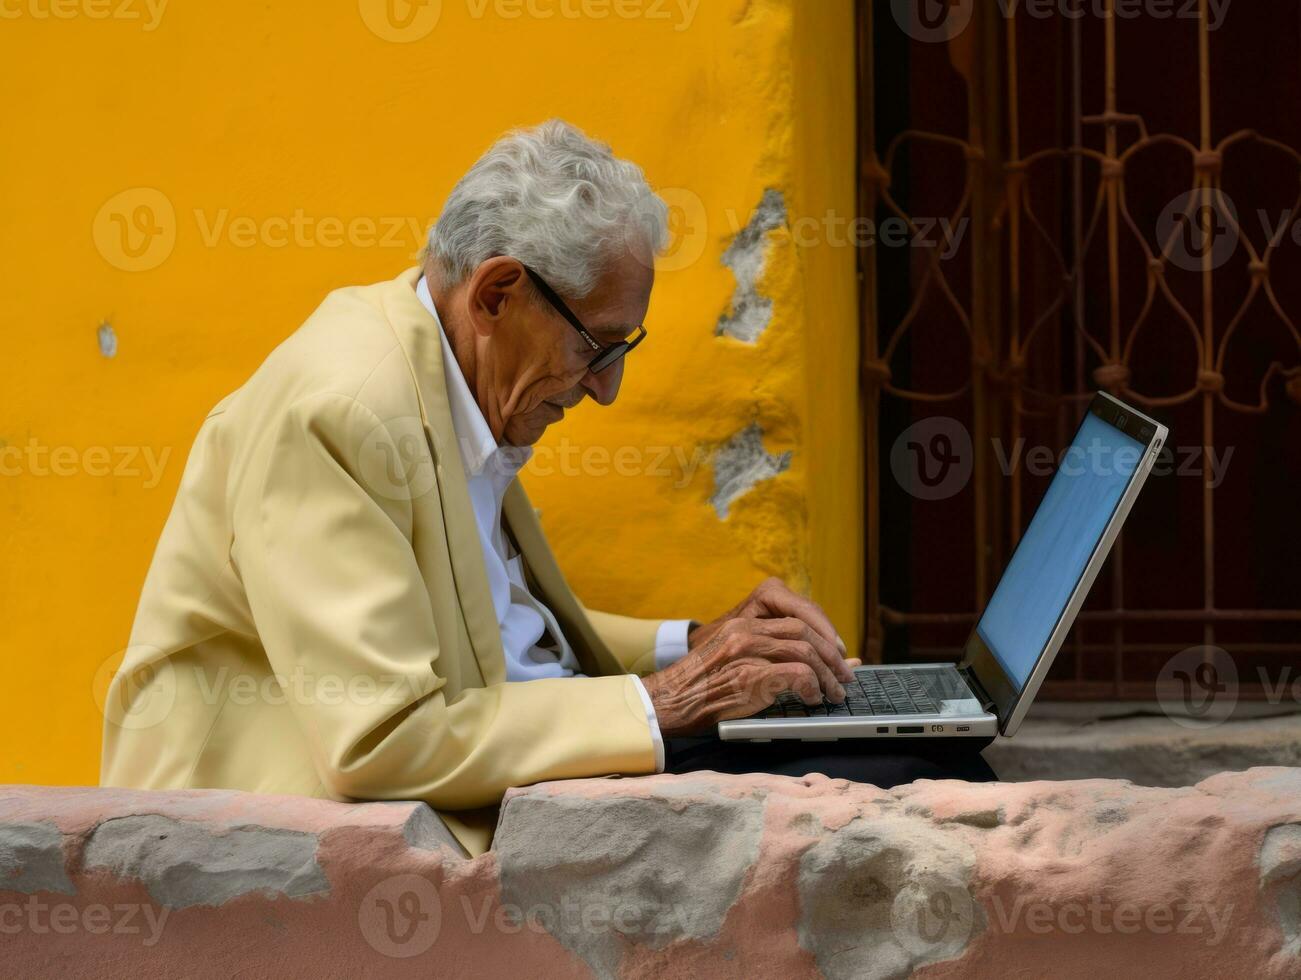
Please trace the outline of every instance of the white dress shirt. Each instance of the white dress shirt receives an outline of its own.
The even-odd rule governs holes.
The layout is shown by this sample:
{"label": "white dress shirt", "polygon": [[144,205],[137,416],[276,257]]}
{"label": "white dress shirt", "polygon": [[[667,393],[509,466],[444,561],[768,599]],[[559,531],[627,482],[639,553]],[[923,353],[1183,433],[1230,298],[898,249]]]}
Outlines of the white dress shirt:
{"label": "white dress shirt", "polygon": [[[528,591],[519,555],[511,555],[501,523],[502,502],[508,487],[532,455],[531,448],[498,445],[466,382],[442,325],[424,276],[417,285],[417,297],[438,323],[452,423],[466,476],[496,616],[500,629],[508,683],[546,678],[582,676],[576,658],[551,612]],[[666,668],[687,653],[690,620],[664,620],[657,631],[654,658],[657,670]],[[664,770],[664,746],[651,700],[639,678],[633,677],[646,712],[654,747],[657,772]]]}

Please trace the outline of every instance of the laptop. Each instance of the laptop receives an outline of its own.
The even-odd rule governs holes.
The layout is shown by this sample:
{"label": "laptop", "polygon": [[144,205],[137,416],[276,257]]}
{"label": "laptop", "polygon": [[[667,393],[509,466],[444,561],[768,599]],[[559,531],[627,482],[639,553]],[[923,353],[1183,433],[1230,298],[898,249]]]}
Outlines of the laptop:
{"label": "laptop", "polygon": [[792,692],[783,692],[771,706],[756,716],[719,723],[718,733],[722,740],[764,742],[776,739],[822,740],[914,738],[985,739],[1016,734],[1168,436],[1168,428],[1106,393],[1097,393],[972,633],[958,663],[863,666],[855,669],[855,679],[846,685],[846,703],[807,706]]}

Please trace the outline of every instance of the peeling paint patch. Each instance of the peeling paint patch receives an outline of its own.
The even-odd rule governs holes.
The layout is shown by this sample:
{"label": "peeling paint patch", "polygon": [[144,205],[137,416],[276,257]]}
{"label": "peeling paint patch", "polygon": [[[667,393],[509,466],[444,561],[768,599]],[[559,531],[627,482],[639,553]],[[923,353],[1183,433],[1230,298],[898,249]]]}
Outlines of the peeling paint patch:
{"label": "peeling paint patch", "polygon": [[116,355],[118,346],[116,334],[112,325],[106,320],[100,324],[97,331],[99,350],[104,357],[111,358]]}
{"label": "peeling paint patch", "polygon": [[773,304],[770,299],[759,294],[757,285],[766,265],[768,232],[786,226],[787,214],[783,193],[771,188],[766,191],[746,226],[738,232],[720,260],[733,272],[736,282],[729,312],[720,317],[715,333],[750,343],[755,343],[771,321]]}
{"label": "peeling paint patch", "polygon": [[715,491],[710,500],[720,519],[726,519],[732,502],[749,491],[759,482],[774,477],[789,468],[792,453],[769,454],[763,445],[762,430],[753,422],[718,449],[713,461]]}
{"label": "peeling paint patch", "polygon": [[110,819],[96,827],[85,846],[85,867],[104,868],[121,878],[140,879],[155,903],[165,908],[178,909],[194,906],[219,906],[244,894],[257,893],[297,898],[330,891],[329,882],[316,860],[317,840],[314,834],[255,826],[236,827],[219,834],[204,826],[151,813]]}

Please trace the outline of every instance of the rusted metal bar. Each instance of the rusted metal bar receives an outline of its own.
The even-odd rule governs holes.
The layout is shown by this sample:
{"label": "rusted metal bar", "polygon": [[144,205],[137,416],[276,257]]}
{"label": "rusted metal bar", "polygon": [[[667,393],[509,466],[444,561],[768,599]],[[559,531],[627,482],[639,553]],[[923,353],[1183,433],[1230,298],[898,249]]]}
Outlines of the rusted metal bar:
{"label": "rusted metal bar", "polygon": [[[1137,701],[1157,701],[1158,692],[1154,681],[1125,681],[1117,691],[1111,682],[1066,682],[1049,680],[1041,687],[1039,697],[1044,700],[1065,701],[1091,701],[1104,700]],[[1265,685],[1240,682],[1237,689],[1237,698],[1242,701],[1271,701],[1276,695]]]}
{"label": "rusted metal bar", "polygon": [[[1286,643],[1244,642],[1231,645],[1235,651],[1253,655],[1293,654],[1301,651],[1301,642]],[[954,659],[961,651],[951,645],[910,646],[909,657],[911,661]],[[1187,649],[1191,644],[1184,643],[1129,642],[1125,648],[1129,654],[1172,654]],[[1110,641],[1082,643],[1085,652],[1103,654],[1110,652]]]}
{"label": "rusted metal bar", "polygon": [[[1020,336],[1022,308],[1021,255],[1021,215],[1024,171],[1020,157],[1019,97],[1017,31],[1017,7],[1013,4],[1006,21],[1008,108],[1008,158],[1004,168],[1008,235],[1008,266],[1009,346],[1006,373],[1011,384],[1010,437],[1013,445],[1018,445],[1022,436],[1023,405],[1021,384],[1024,359]],[[1009,480],[1010,488],[1010,513],[1008,524],[1011,549],[1019,542],[1022,529],[1022,471],[1019,454],[1014,458]]]}
{"label": "rusted metal bar", "polygon": [[[1213,146],[1211,128],[1208,0],[1199,0],[1198,17],[1199,120],[1201,160],[1218,159]],[[1208,467],[1203,476],[1202,508],[1203,512],[1203,594],[1204,608],[1209,611],[1215,607],[1214,487]],[[1214,346],[1213,274],[1215,268],[1212,242],[1202,242],[1202,304],[1203,351],[1202,370],[1207,373],[1213,369],[1211,359]],[[1203,216],[1217,199],[1213,192],[1219,189],[1218,162],[1213,167],[1197,167],[1196,178],[1202,197]],[[1214,411],[1214,394],[1206,388],[1202,394],[1203,453],[1207,453],[1213,445]],[[1206,618],[1202,637],[1208,646],[1215,643],[1214,620]]]}
{"label": "rusted metal bar", "polygon": [[[1191,609],[1130,609],[1086,610],[1077,614],[1077,621],[1086,623],[1093,622],[1200,622],[1207,620],[1214,622],[1301,622],[1301,609]],[[904,612],[881,605],[880,610],[883,622],[890,626],[923,625],[970,624],[976,620],[978,614],[971,612]]]}
{"label": "rusted metal bar", "polygon": [[[863,246],[858,249],[859,305],[862,328],[860,358],[860,399],[864,440],[866,532],[865,550],[866,572],[865,633],[861,655],[866,663],[879,663],[882,657],[883,631],[879,614],[880,578],[880,494],[878,484],[880,469],[879,438],[881,383],[884,379],[879,354],[877,274],[875,250]],[[874,76],[872,0],[861,0],[855,5],[856,15],[858,90],[857,134],[858,192],[857,210],[861,218],[875,220],[878,185],[884,172],[876,156],[874,114]]]}
{"label": "rusted metal bar", "polygon": [[[984,173],[985,155],[977,149],[986,145],[985,79],[998,76],[989,70],[990,44],[982,43],[975,57],[971,58],[971,74],[968,78],[968,145],[966,149],[968,179],[972,186],[971,214],[973,227],[971,304],[972,308],[971,357],[973,460],[974,604],[981,607],[989,595],[987,551],[990,533],[989,465],[986,448],[991,430],[985,366],[991,348],[990,325],[994,317],[994,298],[991,294],[996,272],[992,247],[988,247],[988,231],[992,224],[988,190]],[[977,36],[983,39],[991,36],[992,7],[978,5],[974,14]]]}
{"label": "rusted metal bar", "polygon": [[[1120,319],[1119,223],[1120,170],[1118,162],[1117,73],[1115,0],[1107,0],[1105,19],[1105,159],[1103,172],[1107,206],[1107,229],[1109,312],[1109,363],[1116,364],[1121,362]],[[1124,605],[1123,553],[1124,549],[1123,530],[1114,543],[1112,556],[1111,597],[1113,609],[1119,611]],[[1124,680],[1124,619],[1116,618],[1112,632],[1112,675],[1117,695]]]}

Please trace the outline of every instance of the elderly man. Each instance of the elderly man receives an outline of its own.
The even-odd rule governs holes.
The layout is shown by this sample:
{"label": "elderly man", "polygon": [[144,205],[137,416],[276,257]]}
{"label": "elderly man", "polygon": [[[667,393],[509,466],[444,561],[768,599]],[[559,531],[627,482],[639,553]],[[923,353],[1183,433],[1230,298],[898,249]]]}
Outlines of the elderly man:
{"label": "elderly man", "polygon": [[899,759],[807,756],[791,746],[762,755],[704,737],[718,721],[753,714],[788,689],[810,702],[844,700],[841,682],[852,677],[842,642],[820,608],[772,579],[710,624],[633,619],[585,609],[567,586],[516,475],[545,429],[587,398],[607,406],[617,397],[627,356],[641,341],[666,215],[638,169],[564,123],[554,122],[502,138],[456,185],[432,231],[423,265],[390,282],[336,291],[239,389],[213,408],[200,429],[147,579],[126,657],[108,692],[102,775],[104,785],[154,788],[213,787],[347,799],[422,799],[435,806],[471,854],[488,847],[497,804],[506,788],[551,779],[705,768],[803,773],[815,770],[888,784],[939,770]]}

